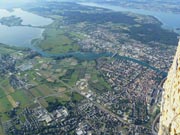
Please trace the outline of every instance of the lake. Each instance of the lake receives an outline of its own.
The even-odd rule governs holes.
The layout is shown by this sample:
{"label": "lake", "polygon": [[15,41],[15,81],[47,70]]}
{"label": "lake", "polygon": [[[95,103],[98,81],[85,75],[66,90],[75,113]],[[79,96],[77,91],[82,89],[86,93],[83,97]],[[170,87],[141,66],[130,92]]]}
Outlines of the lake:
{"label": "lake", "polygon": [[0,9],[0,18],[5,17],[14,16],[19,17],[23,20],[22,25],[30,25],[35,27],[21,26],[14,26],[10,27],[0,24],[0,43],[1,43],[14,46],[20,46],[27,47],[31,48],[31,40],[34,39],[38,38],[42,38],[42,34],[44,30],[43,28],[34,28],[40,26],[45,26],[53,22],[53,20],[25,11],[19,8],[16,8],[11,11],[9,11],[5,9]]}
{"label": "lake", "polygon": [[[45,26],[53,22],[53,20],[25,11],[20,8],[16,8],[11,11],[4,9],[0,9],[0,18],[4,17],[8,17],[13,15],[17,17],[19,17],[23,20],[22,24],[25,25],[29,25],[34,26],[36,27],[20,26],[16,26],[10,27],[3,25],[0,24],[0,43],[16,46],[30,47],[31,48],[32,47],[31,42],[32,39],[41,38],[42,38],[42,34],[44,30],[45,29],[39,28],[34,28],[40,26]],[[180,28],[180,19],[179,14],[170,13],[160,12],[151,11],[140,9],[124,8],[119,6],[115,6],[104,4],[89,3],[85,2],[87,3],[81,3],[79,4],[85,5],[99,7],[110,9],[116,11],[123,11],[130,12],[147,15],[151,15],[156,17],[157,18],[164,24],[163,26],[167,28],[175,30],[176,28]]]}
{"label": "lake", "polygon": [[99,7],[109,9],[115,11],[131,12],[134,13],[145,15],[150,15],[155,17],[160,20],[163,24],[164,29],[165,28],[169,28],[167,29],[173,30],[180,34],[180,31],[176,31],[176,28],[180,28],[180,14],[166,12],[154,11],[147,10],[141,9],[125,8],[119,6],[115,6],[107,4],[100,4],[94,3],[84,2],[82,3],[78,3],[83,5],[90,6]]}
{"label": "lake", "polygon": [[6,44],[12,46],[28,47],[31,48],[31,40],[37,38],[42,38],[42,34],[44,30],[39,28],[26,27],[18,26],[10,27],[3,25],[0,24],[0,43]]}
{"label": "lake", "polygon": [[[90,60],[95,59],[100,57],[111,56],[114,54],[110,53],[101,53],[99,54],[91,52],[76,52],[61,54],[53,55],[55,54],[49,54],[45,52],[44,52],[40,49],[31,45],[31,40],[34,39],[39,38],[43,38],[42,35],[42,34],[44,30],[45,29],[32,27],[24,26],[16,26],[10,27],[3,25],[0,24],[0,42],[4,44],[16,46],[28,47],[33,49],[40,53],[42,55],[46,57],[64,58],[65,57],[74,57],[78,59],[85,60]],[[9,11],[5,9],[0,9],[0,18],[4,17],[8,17],[13,15],[17,17],[19,17],[23,20],[22,24],[24,25],[39,26],[44,26],[49,24],[53,22],[53,20],[39,16],[29,12],[23,10],[19,8],[17,8],[12,11]],[[124,56],[116,55],[115,57],[119,59],[125,59],[139,64],[147,67],[151,69],[156,71],[161,72],[160,70],[147,64],[147,63],[131,58],[129,58]],[[114,10],[119,11],[121,10],[114,8]],[[97,6],[99,5],[94,5]]]}

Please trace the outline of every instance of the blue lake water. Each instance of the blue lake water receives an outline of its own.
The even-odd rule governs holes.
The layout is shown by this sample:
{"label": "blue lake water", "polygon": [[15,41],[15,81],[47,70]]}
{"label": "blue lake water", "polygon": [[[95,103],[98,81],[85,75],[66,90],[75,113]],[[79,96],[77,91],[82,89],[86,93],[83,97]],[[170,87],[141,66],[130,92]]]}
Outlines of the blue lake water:
{"label": "blue lake water", "polygon": [[[0,24],[0,43],[4,43],[4,44],[27,47],[31,46],[31,40],[37,38],[42,38],[42,33],[44,29],[40,28],[35,28],[24,26],[8,27]],[[176,14],[172,13],[150,11],[141,9],[137,9],[125,8],[118,6],[107,5],[103,4],[89,3],[82,3],[80,4],[91,6],[100,7],[110,9],[116,11],[121,11],[130,12],[147,15],[151,15],[156,17],[164,24],[163,26],[169,29],[175,30],[176,28],[180,28],[180,14]],[[19,17],[23,20],[22,24],[25,25],[40,26],[44,26],[49,24],[53,22],[53,20],[25,11],[19,8],[16,8],[12,10],[14,11],[9,11],[5,9],[0,9],[0,18],[5,17],[11,16],[13,15]]]}
{"label": "blue lake water", "polygon": [[30,47],[31,49],[31,40],[37,38],[42,38],[42,34],[44,30],[39,28],[26,27],[18,26],[10,27],[3,25],[0,24],[0,43],[6,44],[11,46],[15,46]]}
{"label": "blue lake water", "polygon": [[[76,52],[61,54],[53,55],[55,54],[49,54],[45,52],[44,52],[40,49],[33,46],[31,44],[32,39],[41,38],[42,38],[42,34],[44,30],[45,29],[25,26],[16,26],[10,27],[3,25],[0,24],[0,43],[6,44],[8,45],[19,46],[28,47],[33,49],[40,53],[42,55],[46,57],[53,57],[57,58],[70,57],[75,57],[78,59],[86,60],[90,60],[105,56],[111,56],[114,54],[110,53],[102,53],[98,54],[90,52],[85,52],[87,53],[81,52]],[[23,10],[19,8],[17,8],[12,11],[9,11],[4,9],[0,9],[0,18],[5,17],[11,16],[13,15],[19,17],[23,20],[22,24],[24,25],[39,26],[44,26],[49,24],[53,22],[51,19],[42,17],[28,12]],[[160,70],[147,64],[147,63],[131,58],[130,58],[123,56],[116,55],[115,57],[121,59],[125,59],[139,64],[147,67],[151,69],[156,71],[161,72]],[[127,11],[125,10],[119,10],[122,8],[116,8],[113,6],[109,6],[93,4],[88,4],[86,5],[92,6],[105,7],[103,8],[113,9],[116,11]],[[167,74],[165,73],[164,73],[165,75]]]}
{"label": "blue lake water", "polygon": [[44,26],[49,24],[53,22],[53,20],[48,18],[43,17],[29,12],[25,11],[20,8],[16,8],[14,9],[12,10],[14,11],[9,11],[5,9],[0,9],[0,18],[5,17],[14,16],[19,17],[23,20],[22,24],[25,25],[40,26]]}
{"label": "blue lake water", "polygon": [[[180,14],[166,12],[154,11],[147,10],[141,9],[125,8],[119,6],[115,6],[107,4],[101,4],[85,2],[84,4],[84,2],[79,4],[90,6],[99,7],[108,9],[116,11],[120,11],[136,13],[144,15],[150,15],[155,17],[160,20],[163,24],[163,27],[173,30],[176,30],[176,28],[180,28]],[[175,31],[179,33],[180,33],[179,31]]]}
{"label": "blue lake water", "polygon": [[18,46],[29,47],[31,48],[31,40],[34,39],[38,38],[42,38],[42,34],[44,30],[43,28],[34,28],[40,26],[44,26],[49,24],[53,22],[51,19],[42,17],[32,13],[25,11],[19,8],[15,8],[17,9],[13,9],[13,11],[9,11],[5,9],[0,9],[0,18],[4,17],[8,17],[13,15],[17,17],[19,17],[23,20],[22,25],[28,25],[35,26],[36,27],[21,26],[15,26],[9,27],[5,25],[0,24],[0,43],[1,43],[14,46]]}

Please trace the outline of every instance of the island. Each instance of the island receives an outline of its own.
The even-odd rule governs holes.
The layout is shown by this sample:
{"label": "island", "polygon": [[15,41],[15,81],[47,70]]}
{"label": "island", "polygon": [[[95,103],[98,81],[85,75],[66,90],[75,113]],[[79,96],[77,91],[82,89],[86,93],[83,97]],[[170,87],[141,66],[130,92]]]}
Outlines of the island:
{"label": "island", "polygon": [[3,25],[10,26],[8,27],[15,26],[21,26],[23,21],[22,20],[20,17],[12,16],[8,16],[10,17],[4,17],[0,18],[0,23]]}

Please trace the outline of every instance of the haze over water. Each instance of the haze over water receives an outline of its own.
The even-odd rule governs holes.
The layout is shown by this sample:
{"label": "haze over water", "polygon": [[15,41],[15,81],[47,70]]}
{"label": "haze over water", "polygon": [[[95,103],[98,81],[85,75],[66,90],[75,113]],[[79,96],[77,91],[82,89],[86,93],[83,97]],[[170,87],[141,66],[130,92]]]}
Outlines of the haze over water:
{"label": "haze over water", "polygon": [[[44,30],[45,29],[25,26],[14,26],[10,27],[0,24],[0,43],[16,46],[31,47],[31,40],[34,39],[38,38],[42,38],[42,34]],[[19,8],[17,8],[12,11],[9,11],[5,9],[0,9],[0,19],[3,17],[8,17],[13,15],[14,16],[19,17],[23,20],[22,25],[40,26],[44,26],[49,24],[53,22],[51,19],[42,17],[28,12],[23,10]]]}

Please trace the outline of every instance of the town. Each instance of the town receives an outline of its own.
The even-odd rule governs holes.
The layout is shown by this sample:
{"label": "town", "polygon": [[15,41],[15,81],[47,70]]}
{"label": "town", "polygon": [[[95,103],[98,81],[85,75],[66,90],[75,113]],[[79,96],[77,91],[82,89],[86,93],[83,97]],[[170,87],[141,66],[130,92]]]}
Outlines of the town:
{"label": "town", "polygon": [[[12,56],[1,55],[1,61],[6,60],[8,65],[4,66],[5,71],[2,75],[10,81],[3,81],[8,86],[2,85],[1,87],[5,86],[10,93],[5,93],[3,98],[6,98],[6,102],[10,104],[1,116],[3,131],[8,134],[36,134],[40,133],[49,134],[66,134],[66,133],[79,135],[88,134],[100,134],[104,133],[109,134],[132,134],[136,133],[143,134],[151,134],[151,128],[150,126],[153,121],[153,119],[159,112],[159,106],[162,90],[159,85],[164,76],[163,72],[156,71],[140,64],[126,59],[121,59],[114,57],[106,57],[88,61],[79,61],[73,58],[66,58],[58,60],[54,60],[51,58],[44,58],[39,55],[34,55],[34,52],[27,50],[29,51],[21,51],[13,53]],[[21,92],[22,96],[21,98],[17,97],[19,92]],[[77,68],[81,66],[80,70],[72,70]],[[142,126],[145,122],[148,126]]]}
{"label": "town", "polygon": [[[152,126],[156,117],[159,116],[161,98],[163,90],[162,83],[166,78],[168,70],[172,62],[175,51],[177,39],[177,34],[161,27],[162,23],[152,16],[139,15],[127,13],[115,12],[101,8],[89,7],[73,3],[44,2],[41,6],[29,5],[27,9],[30,12],[53,19],[53,23],[40,28],[44,28],[42,39],[32,39],[33,47],[28,49],[19,47],[12,47],[0,44],[0,134],[15,135],[27,134],[30,135],[42,134],[69,135],[125,135],[152,135]],[[7,24],[6,20],[15,18],[11,16],[10,18],[4,18]],[[15,20],[21,22],[20,17]]]}

